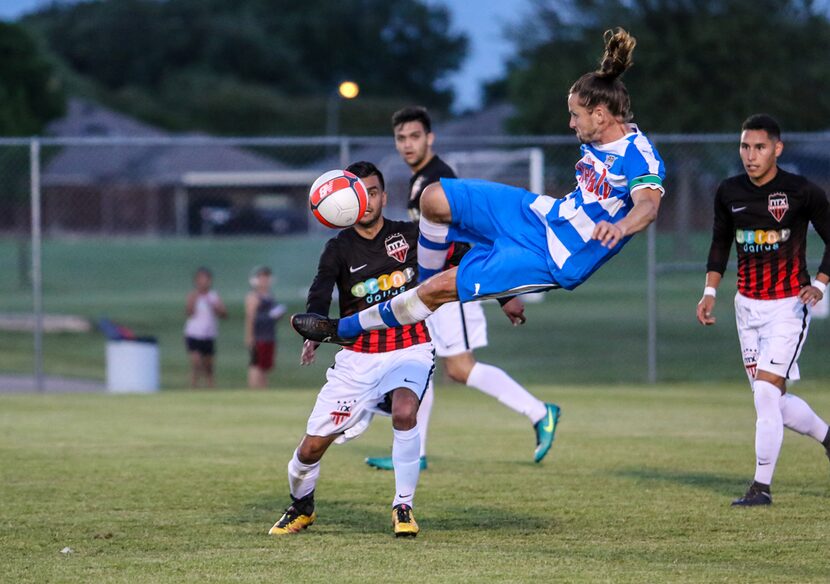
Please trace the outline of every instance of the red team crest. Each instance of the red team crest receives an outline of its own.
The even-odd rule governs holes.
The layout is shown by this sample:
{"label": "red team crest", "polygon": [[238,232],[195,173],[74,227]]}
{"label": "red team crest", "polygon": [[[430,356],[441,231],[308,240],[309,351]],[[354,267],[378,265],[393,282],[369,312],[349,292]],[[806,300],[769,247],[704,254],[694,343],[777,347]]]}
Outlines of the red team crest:
{"label": "red team crest", "polygon": [[[330,412],[330,416],[335,426],[339,426],[348,419],[351,415],[351,405],[344,403],[342,403],[337,410]],[[341,403],[338,401],[339,405]]]}
{"label": "red team crest", "polygon": [[385,244],[386,250],[388,255],[402,264],[406,261],[407,254],[410,246],[402,234],[397,233],[385,238]]}
{"label": "red team crest", "polygon": [[776,193],[770,194],[768,198],[768,210],[779,223],[781,222],[785,214],[789,208],[787,194],[778,192],[780,193]]}

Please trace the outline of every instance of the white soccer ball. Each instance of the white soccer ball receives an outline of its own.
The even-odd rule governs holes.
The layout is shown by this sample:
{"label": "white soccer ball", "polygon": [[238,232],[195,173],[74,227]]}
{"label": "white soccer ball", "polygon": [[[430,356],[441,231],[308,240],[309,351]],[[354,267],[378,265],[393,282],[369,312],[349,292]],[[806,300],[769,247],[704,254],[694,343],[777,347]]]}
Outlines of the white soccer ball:
{"label": "white soccer ball", "polygon": [[312,213],[318,221],[327,227],[334,228],[342,228],[354,225],[364,214],[368,201],[367,189],[360,179],[352,173],[342,170],[333,170],[325,173],[315,180],[309,192],[309,203]]}

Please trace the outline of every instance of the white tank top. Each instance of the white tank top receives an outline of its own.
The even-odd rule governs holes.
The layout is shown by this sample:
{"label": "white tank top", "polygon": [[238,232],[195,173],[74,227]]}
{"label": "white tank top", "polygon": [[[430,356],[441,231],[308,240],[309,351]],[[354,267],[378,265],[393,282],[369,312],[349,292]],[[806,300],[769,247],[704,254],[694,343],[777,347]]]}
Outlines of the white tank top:
{"label": "white tank top", "polygon": [[187,319],[184,330],[185,336],[197,339],[216,339],[218,332],[218,321],[213,306],[219,299],[218,295],[215,291],[211,291],[206,294],[200,294],[197,298],[195,303],[193,315]]}

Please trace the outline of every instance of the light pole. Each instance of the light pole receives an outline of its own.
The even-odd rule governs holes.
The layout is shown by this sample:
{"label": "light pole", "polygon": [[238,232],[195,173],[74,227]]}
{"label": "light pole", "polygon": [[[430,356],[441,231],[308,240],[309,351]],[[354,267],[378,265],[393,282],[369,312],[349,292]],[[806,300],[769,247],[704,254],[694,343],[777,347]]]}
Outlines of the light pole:
{"label": "light pole", "polygon": [[330,95],[327,103],[326,126],[326,135],[334,137],[339,134],[339,128],[340,106],[341,100],[350,100],[355,98],[359,95],[360,89],[357,83],[349,80],[345,80],[338,85],[337,90]]}

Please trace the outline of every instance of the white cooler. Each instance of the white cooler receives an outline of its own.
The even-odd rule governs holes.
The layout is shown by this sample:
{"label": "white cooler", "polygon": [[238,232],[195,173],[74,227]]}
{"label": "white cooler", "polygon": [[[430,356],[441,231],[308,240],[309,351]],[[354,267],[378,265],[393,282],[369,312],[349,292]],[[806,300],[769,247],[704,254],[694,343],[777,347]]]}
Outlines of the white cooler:
{"label": "white cooler", "polygon": [[147,393],[159,391],[159,353],[158,344],[153,341],[118,340],[120,341],[108,341],[106,347],[106,367],[107,391],[114,393]]}

